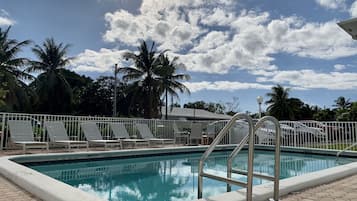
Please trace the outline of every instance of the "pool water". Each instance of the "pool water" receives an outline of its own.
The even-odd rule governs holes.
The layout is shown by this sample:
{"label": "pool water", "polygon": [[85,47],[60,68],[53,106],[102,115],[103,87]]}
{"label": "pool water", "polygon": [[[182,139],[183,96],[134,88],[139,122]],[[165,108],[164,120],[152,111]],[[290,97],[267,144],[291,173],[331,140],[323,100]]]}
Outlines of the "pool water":
{"label": "pool water", "polygon": [[[27,166],[51,177],[87,192],[94,194],[108,201],[183,201],[197,199],[197,183],[198,161],[203,153],[193,153],[191,154],[180,154],[159,156],[143,157],[128,159],[115,159],[83,161],[78,162],[74,161],[57,163],[45,163],[27,164]],[[319,155],[290,153],[286,152],[282,152],[281,157],[281,179],[292,177],[348,163],[355,161],[355,159],[347,158],[340,158],[336,161],[336,157]],[[206,162],[204,168],[206,172],[217,175],[226,176],[226,160],[230,152],[214,152]],[[254,160],[254,171],[272,175],[274,172],[274,152],[268,151],[255,151]],[[218,181],[204,178],[203,189],[203,196],[206,197],[226,192],[226,184]],[[234,161],[232,167],[247,170],[247,151],[242,151]],[[254,185],[270,182],[258,178],[254,178]],[[233,175],[233,177],[242,181],[246,181],[246,177],[241,175]],[[234,191],[240,187],[233,187]]]}

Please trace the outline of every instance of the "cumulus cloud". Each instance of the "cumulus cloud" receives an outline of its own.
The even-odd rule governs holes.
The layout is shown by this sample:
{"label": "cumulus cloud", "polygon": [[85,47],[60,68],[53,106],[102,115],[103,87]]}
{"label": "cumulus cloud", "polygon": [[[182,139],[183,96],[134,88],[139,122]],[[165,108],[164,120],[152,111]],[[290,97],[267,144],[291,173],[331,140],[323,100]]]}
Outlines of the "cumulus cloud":
{"label": "cumulus cloud", "polygon": [[[109,43],[117,43],[132,47],[137,46],[140,40],[152,40],[157,42],[159,50],[170,49],[170,56],[178,56],[189,72],[202,72],[218,74],[226,74],[233,68],[238,68],[258,77],[259,82],[286,83],[297,89],[323,88],[336,89],[348,89],[347,85],[356,80],[352,78],[350,74],[322,73],[318,73],[312,70],[294,71],[284,71],[274,64],[275,55],[281,53],[300,57],[330,60],[357,54],[357,44],[351,42],[350,36],[337,26],[335,20],[324,22],[310,22],[296,16],[281,16],[277,18],[272,18],[269,12],[265,12],[234,9],[235,1],[231,0],[208,1],[202,0],[162,1],[158,0],[143,0],[138,13],[134,14],[124,10],[105,13],[105,20],[107,24],[107,29],[103,36],[103,40]],[[117,50],[103,49],[97,51],[87,50],[79,55],[77,60],[72,63],[76,71],[94,71],[101,72],[110,71],[112,65],[118,61],[121,51]],[[251,83],[228,82],[210,82],[188,83],[194,91],[204,89],[217,90],[221,89],[232,90],[249,87],[264,88],[271,86]],[[346,2],[340,0],[319,0],[318,3],[326,8],[333,9],[341,8]],[[340,66],[335,66],[335,70],[342,70]],[[341,83],[337,83],[331,80],[341,80]],[[317,81],[316,77],[322,81]]]}
{"label": "cumulus cloud", "polygon": [[271,82],[291,85],[293,87],[298,87],[306,89],[327,89],[340,90],[355,89],[357,86],[357,73],[338,72],[322,73],[317,72],[309,69],[304,69],[306,70],[277,71],[274,76],[268,77],[260,77],[256,80],[259,82]]}
{"label": "cumulus cloud", "polygon": [[335,64],[334,67],[335,70],[338,71],[344,70],[346,67],[346,65],[342,64]]}
{"label": "cumulus cloud", "polygon": [[73,70],[79,72],[99,72],[101,73],[106,72],[113,71],[113,65],[117,62],[119,66],[123,66],[120,62],[124,61],[121,59],[122,55],[126,50],[119,50],[102,48],[98,51],[95,51],[86,49],[84,52],[79,54],[71,63],[72,66],[74,66]]}
{"label": "cumulus cloud", "polygon": [[349,11],[352,18],[353,17],[357,17],[357,1],[354,1],[351,6]]}
{"label": "cumulus cloud", "polygon": [[[169,49],[175,53],[188,68],[188,70],[197,72],[218,73],[225,74],[233,67],[249,71],[250,73],[263,72],[268,74],[278,69],[272,63],[274,59],[273,55],[277,53],[286,53],[303,57],[323,59],[334,59],[354,55],[357,51],[357,45],[352,43],[348,35],[338,28],[335,21],[317,23],[313,22],[307,22],[297,17],[282,17],[272,20],[268,12],[256,12],[244,10],[238,11],[232,9],[234,2],[229,0],[213,1],[196,0],[170,1],[144,0],[139,10],[139,14],[133,14],[123,10],[108,13],[104,16],[109,28],[102,37],[106,42],[120,42],[127,45],[134,46],[142,39],[148,39],[156,41],[159,45],[159,49]],[[342,4],[339,0],[331,2],[320,1],[323,4],[332,7]]]}
{"label": "cumulus cloud", "polygon": [[236,90],[253,89],[271,89],[272,85],[267,85],[256,83],[237,82],[227,81],[217,81],[213,82],[207,81],[204,81],[200,82],[185,82],[184,84],[189,88],[191,92],[195,92],[205,90],[221,90],[232,91]]}
{"label": "cumulus cloud", "polygon": [[9,26],[15,24],[15,21],[9,17],[9,15],[5,10],[1,9],[0,10],[0,26]]}
{"label": "cumulus cloud", "polygon": [[337,9],[342,8],[342,9],[346,7],[345,2],[346,4],[345,0],[315,0],[317,4],[318,3],[321,6],[327,9]]}

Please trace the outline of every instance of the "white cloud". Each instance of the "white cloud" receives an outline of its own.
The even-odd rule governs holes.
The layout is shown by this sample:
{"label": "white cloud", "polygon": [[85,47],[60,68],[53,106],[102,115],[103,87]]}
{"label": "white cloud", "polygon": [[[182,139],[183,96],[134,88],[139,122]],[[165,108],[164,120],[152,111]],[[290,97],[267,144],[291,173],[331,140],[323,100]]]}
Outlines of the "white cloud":
{"label": "white cloud", "polygon": [[293,87],[298,87],[304,89],[321,89],[340,90],[355,89],[357,86],[357,73],[337,72],[323,73],[315,72],[314,70],[307,69],[303,70],[296,71],[298,70],[286,71],[277,71],[275,75],[270,77],[261,77],[256,80],[259,82],[271,82],[291,85]]}
{"label": "white cloud", "polygon": [[349,11],[352,18],[353,17],[357,17],[357,1],[354,1],[351,6]]}
{"label": "white cloud", "polygon": [[15,21],[9,17],[9,15],[5,10],[1,9],[0,10],[0,26],[9,26],[15,24]]}
{"label": "white cloud", "polygon": [[235,82],[229,81],[217,81],[213,82],[207,81],[203,81],[199,82],[185,82],[184,84],[189,88],[191,92],[195,92],[205,90],[221,90],[232,91],[236,90],[253,89],[271,89],[272,85],[267,85],[256,83]]}
{"label": "white cloud", "polygon": [[346,65],[342,64],[335,64],[334,67],[335,70],[338,71],[344,70],[346,67]]}
{"label": "white cloud", "polygon": [[126,50],[115,50],[103,48],[101,48],[98,52],[96,51],[86,49],[83,53],[81,53],[71,62],[72,66],[74,66],[73,70],[77,72],[99,72],[101,73],[106,72],[113,71],[113,66],[116,62],[120,66],[124,66],[119,62],[124,61],[121,59],[122,55]]}
{"label": "white cloud", "polygon": [[[296,17],[282,17],[278,19],[271,19],[268,12],[238,11],[232,9],[233,3],[229,1],[209,2],[201,0],[167,1],[144,0],[140,8],[140,13],[135,15],[123,10],[105,14],[105,18],[108,24],[108,29],[103,36],[104,40],[108,42],[121,42],[127,45],[134,46],[142,39],[150,39],[156,41],[161,49],[170,49],[184,62],[190,71],[226,74],[233,66],[248,71],[253,74],[257,72],[264,72],[268,74],[278,69],[272,63],[274,59],[273,54],[280,53],[286,53],[303,57],[323,59],[332,59],[354,55],[357,51],[357,45],[352,43],[350,37],[337,26],[335,21],[324,22],[320,23],[307,22]],[[216,26],[223,27],[217,31]]]}
{"label": "white cloud", "polygon": [[[188,71],[221,74],[227,74],[231,68],[238,68],[258,77],[257,81],[289,84],[293,88],[301,90],[315,88],[338,89],[348,89],[352,86],[356,86],[357,80],[353,78],[354,74],[333,72],[329,73],[319,73],[312,70],[292,71],[285,71],[280,69],[274,64],[275,54],[283,53],[295,56],[328,60],[355,55],[357,54],[357,44],[352,42],[349,36],[336,25],[336,21],[318,22],[308,22],[301,18],[294,16],[283,16],[272,19],[268,12],[258,12],[234,9],[234,2],[227,0],[214,1],[196,0],[168,1],[150,0],[143,0],[138,14],[134,14],[121,10],[105,14],[105,18],[108,28],[103,36],[104,40],[110,43],[122,43],[129,47],[138,45],[138,41],[150,39],[157,42],[159,49],[170,49],[171,56],[179,56],[181,62],[186,66]],[[76,71],[94,71],[101,72],[112,71],[111,66],[118,61],[121,51],[117,50],[102,49],[98,51],[87,50],[79,55],[77,60],[73,62]],[[187,83],[194,91],[206,89],[213,90],[236,90],[246,88],[270,88],[271,86],[261,84],[219,81],[221,82],[207,82]],[[318,1],[322,4],[332,9],[341,6],[344,1]],[[342,66],[335,65],[335,70],[342,70]]]}
{"label": "white cloud", "polygon": [[345,2],[346,4],[345,0],[315,0],[317,4],[318,3],[321,6],[327,9],[337,9],[341,8],[344,9],[346,7]]}

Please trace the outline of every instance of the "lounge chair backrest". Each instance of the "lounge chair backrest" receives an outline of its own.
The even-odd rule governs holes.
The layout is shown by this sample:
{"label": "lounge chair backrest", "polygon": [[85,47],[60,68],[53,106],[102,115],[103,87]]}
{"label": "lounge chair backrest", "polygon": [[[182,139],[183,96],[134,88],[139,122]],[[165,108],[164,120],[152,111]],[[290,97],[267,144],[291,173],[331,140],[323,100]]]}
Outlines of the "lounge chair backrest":
{"label": "lounge chair backrest", "polygon": [[174,133],[179,133],[180,131],[178,128],[177,124],[175,123],[173,123],[173,127]]}
{"label": "lounge chair backrest", "polygon": [[128,133],[126,128],[124,124],[118,123],[111,123],[110,126],[112,130],[114,137],[118,139],[130,139],[129,133]]}
{"label": "lounge chair backrest", "polygon": [[215,136],[216,132],[215,129],[215,125],[213,124],[208,124],[207,127],[207,136]]}
{"label": "lounge chair backrest", "polygon": [[147,124],[136,124],[136,126],[139,132],[141,137],[144,139],[146,139],[155,138],[152,133]]}
{"label": "lounge chair backrest", "polygon": [[9,120],[8,123],[9,128],[12,141],[15,142],[21,142],[30,141],[28,142],[34,141],[34,137],[33,130],[31,123],[31,121],[17,120]]}
{"label": "lounge chair backrest", "polygon": [[201,123],[193,123],[191,128],[191,132],[190,137],[192,139],[200,139],[202,136],[202,127]]}
{"label": "lounge chair backrest", "polygon": [[63,122],[59,121],[53,121],[49,122],[45,122],[45,127],[48,133],[49,137],[52,142],[59,141],[68,141],[70,140],[68,136],[67,132],[64,126]]}
{"label": "lounge chair backrest", "polygon": [[84,122],[80,124],[82,129],[85,136],[88,141],[93,140],[103,140],[103,139],[99,130],[95,122]]}

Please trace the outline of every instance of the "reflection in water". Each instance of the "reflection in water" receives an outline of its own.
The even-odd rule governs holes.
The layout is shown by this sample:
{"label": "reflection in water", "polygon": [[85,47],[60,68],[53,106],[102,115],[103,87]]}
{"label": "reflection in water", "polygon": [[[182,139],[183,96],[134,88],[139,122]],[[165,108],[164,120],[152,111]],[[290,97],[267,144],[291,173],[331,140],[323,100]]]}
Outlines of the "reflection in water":
{"label": "reflection in water", "polygon": [[[61,181],[83,190],[97,195],[109,201],[132,201],[136,200],[143,201],[179,201],[196,199],[197,193],[197,183],[198,161],[202,154],[183,154],[179,155],[175,155],[126,159],[116,159],[81,162],[71,162],[58,164],[43,164],[31,165],[30,167]],[[304,174],[351,162],[351,159],[346,159],[342,158],[337,161],[332,157],[286,153],[282,153],[281,158],[281,179]],[[274,153],[267,151],[255,151],[254,171],[263,173],[273,175],[274,171]],[[226,176],[226,162],[228,153],[222,152],[218,152],[213,154],[207,161],[204,168],[206,172],[222,176]],[[226,185],[224,183],[204,178],[204,198],[213,195],[225,192]],[[245,170],[247,169],[247,152],[241,152],[234,161],[233,167]],[[241,175],[233,175],[233,177],[242,181],[246,181],[246,177]],[[259,184],[267,182],[265,180],[254,178],[254,184]],[[234,190],[240,188],[235,186]]]}

